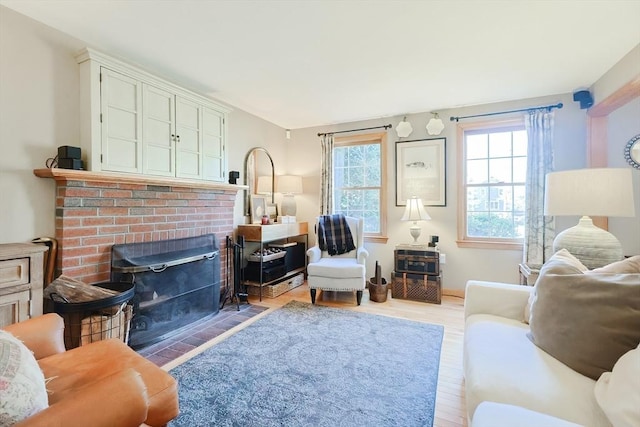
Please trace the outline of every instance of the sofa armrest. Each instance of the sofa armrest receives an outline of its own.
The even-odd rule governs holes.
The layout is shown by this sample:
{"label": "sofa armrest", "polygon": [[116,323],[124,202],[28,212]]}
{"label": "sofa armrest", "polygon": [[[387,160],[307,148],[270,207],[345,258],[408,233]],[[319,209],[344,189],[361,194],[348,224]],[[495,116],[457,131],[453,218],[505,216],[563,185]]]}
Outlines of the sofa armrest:
{"label": "sofa armrest", "polygon": [[65,351],[64,338],[63,334],[64,330],[64,322],[61,316],[54,313],[48,313],[25,321],[6,326],[2,329],[9,332],[24,343],[34,354],[36,360],[55,354],[61,353]]}
{"label": "sofa armrest", "polygon": [[357,249],[357,260],[358,264],[360,264],[365,265],[366,259],[367,258],[369,254],[367,250],[363,247],[361,247]]}
{"label": "sofa armrest", "polygon": [[533,287],[495,282],[478,281],[470,280],[466,285],[464,308],[465,308],[465,319],[474,314],[491,314],[516,320],[523,321],[524,317],[524,310],[533,289]]}
{"label": "sofa armrest", "polygon": [[322,253],[321,252],[320,248],[316,245],[308,249],[306,255],[307,253],[308,259],[308,263],[313,263],[318,262],[321,258]]}
{"label": "sofa armrest", "polygon": [[148,405],[147,391],[140,374],[129,368],[77,389],[73,394],[15,425],[17,427],[71,427],[75,426],[108,427],[116,426],[125,427],[137,427],[144,423],[147,417]]}

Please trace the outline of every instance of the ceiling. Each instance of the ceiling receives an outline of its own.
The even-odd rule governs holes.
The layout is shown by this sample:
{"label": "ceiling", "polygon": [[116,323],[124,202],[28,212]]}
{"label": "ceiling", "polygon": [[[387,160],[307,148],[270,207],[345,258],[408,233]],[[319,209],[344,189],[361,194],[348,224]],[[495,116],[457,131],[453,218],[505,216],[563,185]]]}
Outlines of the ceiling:
{"label": "ceiling", "polygon": [[295,129],[571,92],[590,86],[640,42],[640,0],[569,0],[559,1],[527,0],[320,1],[108,0],[0,0],[1,4],[83,41],[89,46],[137,64],[175,82],[239,108],[282,127]]}

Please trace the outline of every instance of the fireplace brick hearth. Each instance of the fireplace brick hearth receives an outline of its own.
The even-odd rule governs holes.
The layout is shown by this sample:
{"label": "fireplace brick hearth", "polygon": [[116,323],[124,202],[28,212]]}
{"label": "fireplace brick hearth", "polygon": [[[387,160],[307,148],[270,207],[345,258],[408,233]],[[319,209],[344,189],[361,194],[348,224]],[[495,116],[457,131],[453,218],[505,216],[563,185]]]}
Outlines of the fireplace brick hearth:
{"label": "fireplace brick hearth", "polygon": [[[181,180],[124,174],[104,173],[57,169],[38,169],[33,172],[39,177],[52,178],[56,181],[55,237],[58,242],[58,256],[56,266],[56,275],[63,274],[90,283],[110,280],[110,251],[113,244],[147,242],[197,236],[214,233],[221,244],[221,263],[225,265],[225,237],[233,233],[233,213],[237,193],[243,186],[192,180]],[[222,271],[222,283],[226,283],[226,272]]]}

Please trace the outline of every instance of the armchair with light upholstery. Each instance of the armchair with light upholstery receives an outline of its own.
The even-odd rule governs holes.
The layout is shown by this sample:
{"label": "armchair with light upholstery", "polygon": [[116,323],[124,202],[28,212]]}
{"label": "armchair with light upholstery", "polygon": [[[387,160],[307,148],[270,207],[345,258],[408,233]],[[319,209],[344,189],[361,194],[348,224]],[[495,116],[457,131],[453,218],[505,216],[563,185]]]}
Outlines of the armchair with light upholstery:
{"label": "armchair with light upholstery", "polygon": [[[318,245],[318,238],[316,238],[316,245],[307,251],[308,261],[307,269],[308,279],[312,303],[315,304],[316,294],[318,289],[325,291],[356,291],[357,304],[360,305],[366,282],[366,271],[365,264],[368,252],[364,247],[364,218],[345,217],[352,236],[355,249],[347,253],[333,256],[326,251],[322,251]],[[317,234],[319,229],[318,224],[321,217],[317,217],[315,229]]]}

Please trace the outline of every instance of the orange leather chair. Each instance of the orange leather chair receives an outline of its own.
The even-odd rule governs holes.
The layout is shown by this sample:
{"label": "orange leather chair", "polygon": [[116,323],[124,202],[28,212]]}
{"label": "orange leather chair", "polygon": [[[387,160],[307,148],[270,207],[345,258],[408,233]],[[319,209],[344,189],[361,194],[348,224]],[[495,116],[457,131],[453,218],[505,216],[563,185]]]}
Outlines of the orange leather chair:
{"label": "orange leather chair", "polygon": [[34,354],[47,382],[49,407],[21,422],[16,426],[90,426],[121,427],[147,425],[152,426],[164,426],[179,414],[177,386],[175,379],[166,372],[134,351],[118,339],[100,341],[66,351],[63,338],[64,320],[56,314],[50,313],[3,328],[22,341]]}

